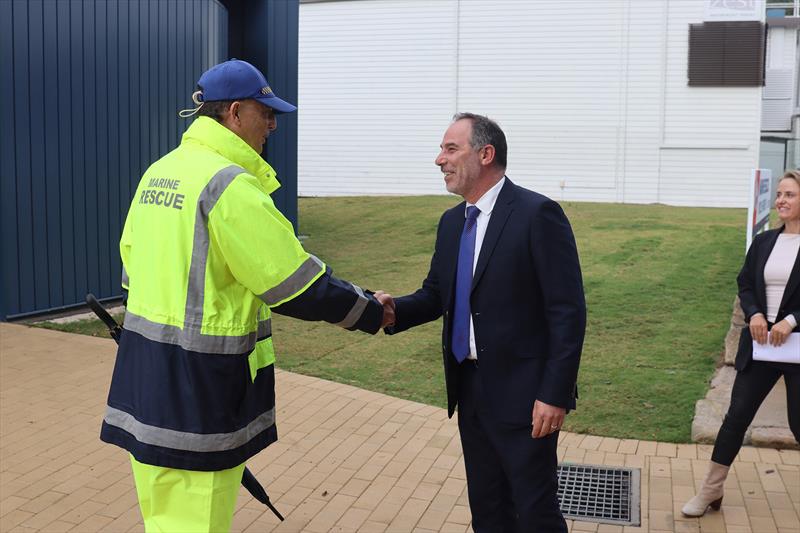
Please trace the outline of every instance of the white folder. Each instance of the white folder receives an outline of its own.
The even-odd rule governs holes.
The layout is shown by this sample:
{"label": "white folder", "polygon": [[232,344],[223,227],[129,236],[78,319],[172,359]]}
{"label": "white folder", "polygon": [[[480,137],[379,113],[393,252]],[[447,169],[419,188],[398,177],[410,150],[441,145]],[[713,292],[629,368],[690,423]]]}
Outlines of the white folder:
{"label": "white folder", "polygon": [[776,347],[769,344],[759,344],[753,340],[753,360],[792,363],[800,364],[800,333],[791,333],[785,342],[780,346]]}

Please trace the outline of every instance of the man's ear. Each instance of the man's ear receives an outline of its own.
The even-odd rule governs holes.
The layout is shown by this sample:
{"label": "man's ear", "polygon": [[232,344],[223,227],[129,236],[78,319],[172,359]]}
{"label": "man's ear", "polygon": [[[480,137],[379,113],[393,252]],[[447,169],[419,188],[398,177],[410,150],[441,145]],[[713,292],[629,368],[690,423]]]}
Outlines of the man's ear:
{"label": "man's ear", "polygon": [[228,108],[226,108],[221,123],[229,129],[235,132],[239,121],[238,119],[240,106],[240,101],[234,101],[230,103]]}
{"label": "man's ear", "polygon": [[495,162],[496,151],[494,145],[486,145],[481,149],[480,158],[481,164],[484,166],[490,166]]}

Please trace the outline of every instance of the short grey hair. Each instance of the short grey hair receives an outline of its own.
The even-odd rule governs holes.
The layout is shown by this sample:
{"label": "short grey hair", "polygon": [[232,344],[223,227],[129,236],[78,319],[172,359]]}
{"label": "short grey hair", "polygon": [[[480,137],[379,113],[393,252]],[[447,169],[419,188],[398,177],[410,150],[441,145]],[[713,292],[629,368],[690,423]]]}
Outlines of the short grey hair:
{"label": "short grey hair", "polygon": [[470,140],[470,144],[473,149],[477,150],[487,145],[492,145],[495,150],[495,164],[504,170],[507,166],[507,144],[505,134],[496,122],[483,115],[465,112],[461,112],[453,115],[453,123],[462,120],[470,120],[472,127],[472,131]]}
{"label": "short grey hair", "polygon": [[210,102],[204,102],[202,106],[198,109],[197,114],[199,116],[207,116],[221,123],[223,120],[226,113],[233,101],[212,101]]}

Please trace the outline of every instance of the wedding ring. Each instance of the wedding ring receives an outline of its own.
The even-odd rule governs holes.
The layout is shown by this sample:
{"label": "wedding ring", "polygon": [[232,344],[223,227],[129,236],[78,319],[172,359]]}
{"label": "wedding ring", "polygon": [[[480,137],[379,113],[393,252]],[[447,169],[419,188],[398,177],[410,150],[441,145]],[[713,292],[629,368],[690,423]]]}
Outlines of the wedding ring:
{"label": "wedding ring", "polygon": [[558,426],[556,425],[552,425],[551,424],[550,429],[558,429]]}

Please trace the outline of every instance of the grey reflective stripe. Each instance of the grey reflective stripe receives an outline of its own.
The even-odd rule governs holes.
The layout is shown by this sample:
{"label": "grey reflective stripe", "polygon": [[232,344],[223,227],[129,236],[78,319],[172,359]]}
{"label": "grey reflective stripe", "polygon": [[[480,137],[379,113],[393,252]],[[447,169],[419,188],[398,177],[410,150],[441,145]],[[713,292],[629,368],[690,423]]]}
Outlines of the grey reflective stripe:
{"label": "grey reflective stripe", "polygon": [[244,169],[235,165],[231,165],[220,170],[212,177],[198,197],[195,220],[192,255],[189,273],[185,311],[184,330],[198,329],[202,326],[206,267],[209,249],[208,216],[225,190],[238,174],[245,173]]}
{"label": "grey reflective stripe", "polygon": [[365,310],[369,300],[365,295],[362,289],[355,285],[352,286],[358,296],[356,301],[343,320],[335,325],[347,328],[354,326],[360,318]]}
{"label": "grey reflective stripe", "polygon": [[124,329],[135,332],[153,341],[176,345],[186,350],[214,354],[243,354],[251,352],[254,348],[261,331],[266,330],[271,331],[271,325],[268,319],[265,324],[259,323],[258,331],[254,331],[244,335],[234,336],[209,335],[203,334],[199,326],[180,327],[157,323],[127,311],[125,316]]}
{"label": "grey reflective stripe", "polygon": [[186,350],[212,354],[224,354],[233,355],[250,353],[255,347],[257,339],[262,338],[271,334],[271,319],[260,321],[257,330],[244,335],[234,336],[206,335],[202,333],[199,327],[181,328],[174,326],[157,323],[127,311],[124,320],[123,329],[137,333],[152,341],[176,345]]}
{"label": "grey reflective stripe", "polygon": [[260,320],[258,324],[257,335],[257,339],[263,339],[267,337],[271,336],[271,319],[267,319],[265,320]]}
{"label": "grey reflective stripe", "polygon": [[129,277],[127,272],[124,266],[122,267],[121,284],[124,287],[129,287]]}
{"label": "grey reflective stripe", "polygon": [[275,423],[275,412],[273,408],[261,414],[245,427],[230,433],[203,434],[184,432],[167,429],[145,424],[139,421],[128,413],[108,406],[104,419],[107,424],[120,428],[131,434],[141,443],[184,451],[195,452],[222,452],[235,449],[245,444]]}
{"label": "grey reflective stripe", "polygon": [[324,267],[323,262],[313,255],[310,255],[308,259],[301,264],[299,268],[279,284],[259,296],[259,298],[269,306],[274,306],[286,299],[295,295],[313,279]]}

